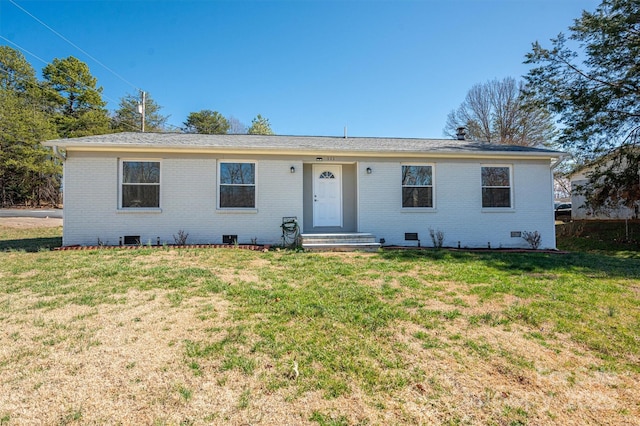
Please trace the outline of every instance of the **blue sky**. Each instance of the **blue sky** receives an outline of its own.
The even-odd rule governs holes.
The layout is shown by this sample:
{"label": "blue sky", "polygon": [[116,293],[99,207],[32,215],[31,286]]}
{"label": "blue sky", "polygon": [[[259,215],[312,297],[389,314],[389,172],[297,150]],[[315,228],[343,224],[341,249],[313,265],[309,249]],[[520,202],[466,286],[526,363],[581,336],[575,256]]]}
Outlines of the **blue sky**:
{"label": "blue sky", "polygon": [[[31,53],[23,52],[38,73],[51,60],[72,55],[86,62],[96,77],[111,110],[116,109],[120,98],[141,89],[148,91],[174,126],[181,126],[190,112],[212,109],[248,124],[258,113],[269,118],[275,133],[291,135],[342,135],[346,125],[350,136],[442,137],[447,114],[460,105],[471,86],[496,78],[523,76],[529,67],[521,62],[535,40],[549,46],[549,39],[566,30],[584,9],[593,11],[600,1],[584,0],[458,0],[386,1],[310,0],[268,1],[80,0],[70,1],[0,0],[0,35]],[[81,52],[14,5],[14,2],[89,54]],[[0,45],[15,46],[0,37]],[[91,56],[107,66],[110,71],[93,60]]]}

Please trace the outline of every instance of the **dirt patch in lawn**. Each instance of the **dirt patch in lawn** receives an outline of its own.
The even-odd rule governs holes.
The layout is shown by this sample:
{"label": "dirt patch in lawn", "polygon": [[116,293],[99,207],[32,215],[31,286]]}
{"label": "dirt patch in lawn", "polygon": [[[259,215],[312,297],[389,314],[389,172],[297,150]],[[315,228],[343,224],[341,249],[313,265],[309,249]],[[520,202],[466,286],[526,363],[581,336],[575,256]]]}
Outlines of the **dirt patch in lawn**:
{"label": "dirt patch in lawn", "polygon": [[[509,327],[468,327],[461,318],[430,330],[408,322],[396,325],[397,333],[388,337],[407,347],[403,356],[409,369],[422,372],[399,390],[371,395],[354,385],[349,393],[333,399],[318,391],[297,392],[294,378],[282,376],[274,366],[278,362],[250,350],[253,334],[233,350],[205,356],[208,344],[228,341],[238,326],[230,302],[217,295],[189,298],[177,307],[165,290],[131,291],[119,296],[117,303],[94,306],[67,305],[63,307],[39,309],[33,306],[43,298],[27,292],[5,295],[0,304],[11,308],[2,315],[3,332],[0,336],[0,396],[0,416],[9,416],[9,424],[298,424],[574,424],[637,425],[637,403],[640,398],[636,374],[617,374],[599,370],[602,361],[584,353],[583,348],[562,335],[529,337],[534,330],[514,324]],[[251,374],[225,366],[225,361],[250,357],[256,364]],[[270,390],[267,377],[291,381],[289,386]],[[189,352],[194,343],[201,344],[198,355]]]}
{"label": "dirt patch in lawn", "polygon": [[[224,366],[229,357],[249,356],[247,348],[225,354],[194,355],[187,349],[196,341],[203,345],[225,341],[238,322],[230,317],[231,305],[217,296],[191,298],[178,307],[171,304],[169,292],[155,290],[150,291],[128,291],[120,303],[93,307],[68,305],[61,308],[34,310],[33,305],[42,298],[25,292],[8,296],[10,300],[0,300],[10,305],[12,314],[3,317],[3,332],[0,336],[0,380],[0,414],[11,424],[211,424],[219,425],[274,424],[318,424],[311,417],[328,420],[347,418],[351,422],[397,423],[403,407],[395,402],[386,411],[372,406],[367,395],[355,387],[348,395],[328,400],[322,392],[297,393],[293,377],[283,377],[292,385],[273,391],[264,382],[265,377],[282,375],[274,369],[275,362],[260,354],[251,354],[256,369],[250,374]],[[201,345],[200,352],[208,350]]]}
{"label": "dirt patch in lawn", "polygon": [[640,393],[635,382],[637,374],[619,374],[599,369],[603,361],[585,353],[584,348],[562,335],[548,336],[539,340],[529,337],[534,330],[516,325],[509,327],[462,327],[457,323],[435,330],[426,330],[414,324],[405,324],[404,333],[396,337],[411,348],[408,364],[424,369],[426,373],[424,379],[404,389],[403,398],[407,403],[404,408],[414,424],[521,424],[549,425],[562,424],[639,425],[637,403]]}

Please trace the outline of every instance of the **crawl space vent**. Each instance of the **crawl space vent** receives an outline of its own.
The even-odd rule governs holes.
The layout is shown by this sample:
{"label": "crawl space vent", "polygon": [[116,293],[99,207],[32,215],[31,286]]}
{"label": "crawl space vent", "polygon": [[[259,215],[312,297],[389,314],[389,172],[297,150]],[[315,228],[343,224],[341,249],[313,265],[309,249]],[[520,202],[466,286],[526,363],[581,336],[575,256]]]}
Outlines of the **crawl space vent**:
{"label": "crawl space vent", "polygon": [[234,244],[236,243],[238,239],[237,235],[224,235],[223,234],[222,239],[223,244]]}
{"label": "crawl space vent", "polygon": [[127,235],[129,236],[124,236],[124,245],[140,245],[140,236],[138,235]]}

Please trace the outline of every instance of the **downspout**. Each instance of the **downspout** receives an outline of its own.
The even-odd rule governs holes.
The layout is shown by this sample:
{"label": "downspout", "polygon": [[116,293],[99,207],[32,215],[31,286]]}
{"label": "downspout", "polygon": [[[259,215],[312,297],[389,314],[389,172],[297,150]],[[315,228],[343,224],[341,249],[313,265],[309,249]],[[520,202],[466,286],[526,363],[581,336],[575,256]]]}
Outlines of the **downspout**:
{"label": "downspout", "polygon": [[66,160],[66,154],[61,153],[59,148],[56,144],[52,147],[54,155],[58,158],[63,162],[67,161]]}
{"label": "downspout", "polygon": [[[64,174],[64,169],[66,166],[66,162],[67,156],[65,151],[64,155],[56,144],[52,148],[52,149],[55,156],[62,161],[63,168],[62,181],[62,185],[63,189],[62,193],[63,197],[63,229],[66,229],[66,216],[67,216],[64,212],[64,206],[66,205],[65,201],[64,180],[65,172]],[[65,234],[63,231],[63,246],[65,241]]]}
{"label": "downspout", "polygon": [[571,155],[569,154],[561,154],[556,161],[551,164],[550,168],[552,172],[566,159],[571,157]]}

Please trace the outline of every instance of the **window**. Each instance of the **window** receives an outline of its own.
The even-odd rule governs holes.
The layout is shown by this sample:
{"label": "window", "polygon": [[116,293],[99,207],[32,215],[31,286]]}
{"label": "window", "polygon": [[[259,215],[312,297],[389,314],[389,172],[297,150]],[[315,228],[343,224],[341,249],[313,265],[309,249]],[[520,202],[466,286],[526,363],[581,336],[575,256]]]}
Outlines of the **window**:
{"label": "window", "polygon": [[255,163],[227,162],[221,162],[219,170],[219,208],[255,208]]}
{"label": "window", "polygon": [[319,177],[321,179],[335,179],[335,177],[333,173],[329,171],[323,171]]}
{"label": "window", "polygon": [[428,165],[402,165],[402,208],[433,208],[433,167]]}
{"label": "window", "polygon": [[121,208],[160,208],[160,161],[122,161],[121,166]]}
{"label": "window", "polygon": [[502,166],[498,167],[481,167],[482,191],[482,208],[511,208],[511,187],[510,183],[511,179],[510,166]]}

